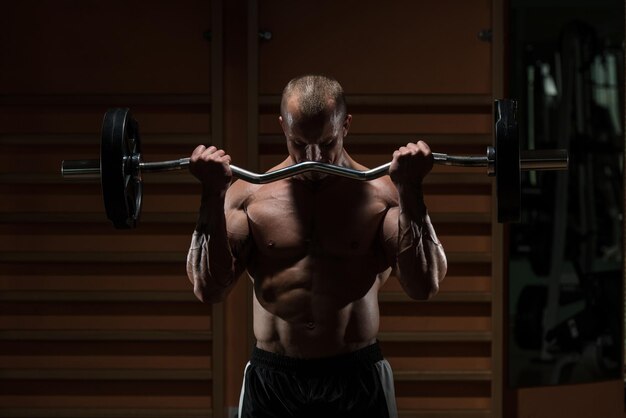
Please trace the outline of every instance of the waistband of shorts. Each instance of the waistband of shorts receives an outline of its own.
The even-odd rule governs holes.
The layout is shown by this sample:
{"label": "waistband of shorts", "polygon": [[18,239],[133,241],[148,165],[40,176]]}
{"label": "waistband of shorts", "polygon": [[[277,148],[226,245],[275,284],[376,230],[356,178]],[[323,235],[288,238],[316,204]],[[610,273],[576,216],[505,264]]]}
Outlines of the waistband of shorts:
{"label": "waistband of shorts", "polygon": [[357,368],[368,367],[384,359],[378,341],[370,345],[352,352],[331,357],[317,358],[297,358],[285,356],[254,347],[252,353],[250,361],[251,365],[260,366],[277,370],[312,375],[326,375]]}

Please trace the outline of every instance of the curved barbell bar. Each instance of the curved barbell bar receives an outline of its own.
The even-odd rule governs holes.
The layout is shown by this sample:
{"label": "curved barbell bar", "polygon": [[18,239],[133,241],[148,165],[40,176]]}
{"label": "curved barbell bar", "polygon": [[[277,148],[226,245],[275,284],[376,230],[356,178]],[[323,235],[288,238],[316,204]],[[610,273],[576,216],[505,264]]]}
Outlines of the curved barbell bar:
{"label": "curved barbell bar", "polygon": [[[362,171],[330,164],[310,161],[306,161],[279,169],[261,174],[249,171],[234,165],[230,165],[234,177],[256,184],[264,184],[294,176],[309,171],[319,172],[364,181],[372,180],[387,175],[391,162],[379,166],[368,170]],[[568,154],[566,150],[534,150],[521,152],[520,167],[521,171],[534,170],[558,170],[567,169],[568,163]],[[439,153],[433,153],[434,163],[440,165],[468,167],[492,167],[496,157],[492,147],[489,148],[486,156],[457,156]],[[62,162],[62,177],[87,178],[96,178],[100,176],[100,160],[68,160]],[[181,159],[158,162],[139,162],[138,167],[140,172],[158,172],[180,170],[190,165],[190,157]]]}

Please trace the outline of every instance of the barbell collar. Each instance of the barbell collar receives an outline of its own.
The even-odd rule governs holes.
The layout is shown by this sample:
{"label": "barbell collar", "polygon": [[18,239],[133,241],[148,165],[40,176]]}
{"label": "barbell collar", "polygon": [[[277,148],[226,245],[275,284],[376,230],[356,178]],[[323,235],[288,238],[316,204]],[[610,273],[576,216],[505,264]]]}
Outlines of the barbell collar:
{"label": "barbell collar", "polygon": [[486,154],[488,162],[487,169],[487,174],[489,177],[493,177],[496,175],[495,164],[496,152],[494,147],[493,146],[489,146],[488,145]]}

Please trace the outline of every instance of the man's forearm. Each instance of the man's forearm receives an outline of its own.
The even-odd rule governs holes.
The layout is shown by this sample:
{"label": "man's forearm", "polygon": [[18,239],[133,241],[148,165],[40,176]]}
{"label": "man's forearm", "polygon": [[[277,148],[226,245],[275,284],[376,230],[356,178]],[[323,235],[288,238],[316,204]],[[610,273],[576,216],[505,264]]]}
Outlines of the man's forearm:
{"label": "man's forearm", "polygon": [[234,259],[228,240],[224,208],[224,196],[203,193],[202,201],[197,224],[192,239],[187,258],[187,273],[194,286],[194,292],[198,298],[206,302],[215,302],[220,301],[224,298],[235,278]]}
{"label": "man's forearm", "polygon": [[421,187],[406,187],[398,186],[400,201],[400,213],[398,219],[398,243],[397,264],[396,268],[398,277],[404,289],[408,295],[415,299],[427,299],[437,293],[439,284],[445,275],[447,268],[447,262],[445,254],[432,225],[425,206]]}

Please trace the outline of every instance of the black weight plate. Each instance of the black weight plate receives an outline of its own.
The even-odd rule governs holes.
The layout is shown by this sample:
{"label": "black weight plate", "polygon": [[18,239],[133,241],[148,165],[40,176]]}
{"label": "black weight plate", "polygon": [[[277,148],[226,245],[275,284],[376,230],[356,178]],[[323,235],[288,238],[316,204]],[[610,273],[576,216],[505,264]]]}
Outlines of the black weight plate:
{"label": "black weight plate", "polygon": [[498,222],[518,222],[520,218],[521,192],[520,173],[521,169],[518,127],[516,118],[517,102],[513,100],[495,100],[494,112],[495,125],[494,129],[495,137],[495,164],[497,211]]}
{"label": "black weight plate", "polygon": [[101,153],[100,158],[102,193],[107,217],[117,229],[130,229],[136,227],[141,210],[142,196],[142,184],[139,167],[141,156],[140,141],[137,122],[132,118],[128,108],[115,108],[107,111],[104,117],[101,136]]}

